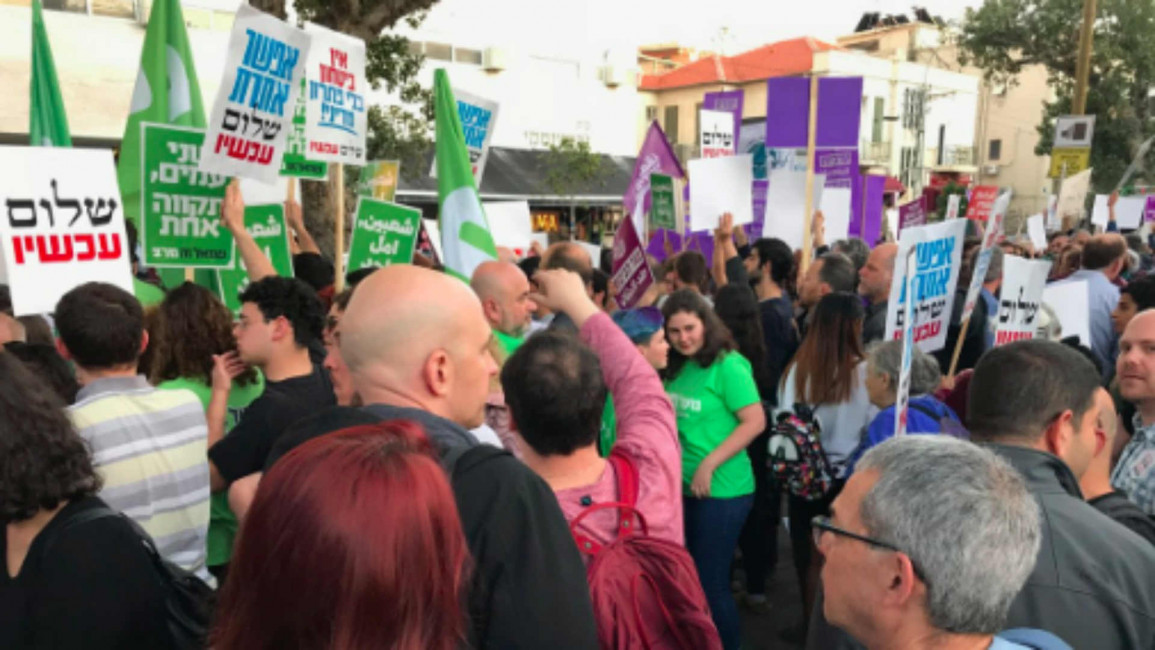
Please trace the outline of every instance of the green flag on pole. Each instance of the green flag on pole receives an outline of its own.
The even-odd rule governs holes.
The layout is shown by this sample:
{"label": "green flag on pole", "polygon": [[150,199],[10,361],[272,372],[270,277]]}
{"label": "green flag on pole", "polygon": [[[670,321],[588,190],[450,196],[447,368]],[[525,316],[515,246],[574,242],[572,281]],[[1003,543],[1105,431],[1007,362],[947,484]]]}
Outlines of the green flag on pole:
{"label": "green flag on pole", "polygon": [[30,143],[34,146],[71,147],[71,138],[53,58],[43,18],[40,0],[33,0],[32,9],[32,63],[30,93],[30,121],[29,125]]}
{"label": "green flag on pole", "polygon": [[[148,122],[205,129],[206,118],[193,57],[179,0],[155,0],[152,5],[141,56],[141,62],[132,97],[130,111],[122,140],[117,173],[126,218],[139,224],[141,183],[141,122]],[[166,286],[175,286],[183,281],[183,271],[179,269],[163,269],[158,272]],[[197,270],[196,283],[211,289],[217,285],[212,271]]]}
{"label": "green flag on pole", "polygon": [[435,71],[436,161],[440,212],[439,216],[445,267],[449,273],[468,282],[475,268],[483,262],[497,259],[496,248],[485,217],[472,171],[456,101],[444,68]]}

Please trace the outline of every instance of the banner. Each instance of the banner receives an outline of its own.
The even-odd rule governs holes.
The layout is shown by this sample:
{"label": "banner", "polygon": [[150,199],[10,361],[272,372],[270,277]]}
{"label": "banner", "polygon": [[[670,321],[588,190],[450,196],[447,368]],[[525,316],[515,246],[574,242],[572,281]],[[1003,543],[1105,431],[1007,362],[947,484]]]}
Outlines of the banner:
{"label": "banner", "polygon": [[1081,344],[1088,347],[1092,344],[1090,330],[1089,292],[1087,280],[1055,282],[1046,286],[1043,293],[1043,301],[1053,309],[1060,324],[1063,337],[1077,336]]}
{"label": "banner", "polygon": [[954,296],[961,264],[961,256],[967,223],[957,220],[906,229],[901,234],[897,260],[904,260],[913,246],[917,258],[916,277],[911,283],[914,287],[913,295],[908,296],[906,272],[903,265],[896,263],[888,307],[886,331],[888,339],[900,339],[907,324],[904,319],[906,299],[912,298],[911,310],[913,314],[914,344],[928,354],[944,347],[954,301]]}
{"label": "banner", "polygon": [[400,161],[378,161],[369,163],[362,167],[357,189],[358,196],[372,198],[383,201],[390,202],[394,200],[399,181]]}
{"label": "banner", "polygon": [[[650,196],[649,189],[651,173],[665,174],[680,179],[685,179],[685,173],[680,163],[674,154],[662,130],[656,121],[652,121],[645,139],[637,157],[631,179],[623,198],[624,213],[632,216],[635,221],[635,230],[641,226],[641,214],[650,210]],[[636,204],[639,197],[642,197],[643,204],[640,209]]]}
{"label": "banner", "polygon": [[282,21],[242,3],[238,8],[230,35],[224,73],[209,120],[204,150],[201,155],[200,168],[207,172],[256,178],[265,182],[273,182],[278,177],[298,93],[310,44],[308,35]]}
{"label": "banner", "polygon": [[369,267],[381,267],[399,263],[411,263],[416,245],[418,230],[421,225],[421,210],[393,203],[362,197],[359,202],[351,237],[348,268],[350,272]]}
{"label": "banner", "polygon": [[[909,411],[909,400],[914,344],[914,326],[913,301],[908,301],[903,309],[903,321],[906,325],[902,333],[902,352],[899,383],[896,392],[896,406],[895,437],[900,437],[906,434]],[[916,286],[918,262],[916,249],[909,249],[903,262],[904,274],[907,279],[905,286],[906,295],[915,294]],[[896,258],[896,264],[900,260]]]}
{"label": "banner", "polygon": [[966,219],[976,220],[985,223],[988,219],[995,200],[999,197],[999,188],[995,186],[976,186],[972,190],[969,200],[966,215]]}
{"label": "banner", "polygon": [[16,316],[51,313],[60,297],[76,286],[92,281],[111,283],[133,294],[130,253],[125,231],[125,223],[111,151],[92,149],[9,147],[0,147],[0,200],[5,210],[5,218],[0,221],[0,250]]}
{"label": "banner", "polygon": [[[472,172],[478,188],[481,187],[482,177],[487,160],[490,144],[496,123],[499,105],[498,103],[455,88],[453,92],[456,102]],[[434,160],[429,176],[436,177],[436,160]]]}
{"label": "banner", "polygon": [[1051,269],[1051,261],[1036,261],[1008,255],[1004,257],[1003,278],[1000,296],[995,345],[1000,345],[1019,340],[1034,338],[1039,330],[1036,321],[1039,312],[1048,275]]}
{"label": "banner", "polygon": [[[245,228],[271,263],[279,277],[293,277],[293,268],[283,204],[247,205],[244,213]],[[249,284],[248,274],[240,255],[237,251],[234,255],[234,264],[232,268],[218,271],[218,294],[226,306],[235,313],[239,312],[241,307],[239,295]]]}
{"label": "banner", "polygon": [[925,225],[927,222],[927,217],[924,205],[924,199],[920,196],[918,199],[899,206],[899,223],[898,225],[900,234],[904,228]]}
{"label": "banner", "polygon": [[705,159],[731,156],[735,154],[737,136],[733,129],[733,117],[731,113],[724,111],[709,110],[704,108],[699,110],[701,158]]}
{"label": "banner", "polygon": [[365,95],[368,89],[365,73],[365,45],[363,40],[342,34],[309,22],[305,28],[312,40],[307,61],[306,72],[308,84],[305,133],[309,143],[308,158],[320,161],[359,165],[365,162],[367,119]]}
{"label": "banner", "polygon": [[280,172],[281,176],[318,180],[326,180],[328,175],[328,166],[327,162],[309,160],[306,155],[309,149],[308,141],[305,135],[307,80],[302,77],[293,116],[286,140],[285,154],[282,159]]}
{"label": "banner", "polygon": [[[734,136],[735,142],[733,153],[753,153],[755,152],[741,149],[740,145],[742,140],[742,120],[744,100],[744,91],[740,89],[729,91],[722,91],[705,93],[703,101],[703,108],[710,110],[727,112],[733,116],[733,128],[731,132]],[[762,138],[764,142],[764,123],[762,123]]]}
{"label": "banner", "polygon": [[651,231],[660,228],[673,230],[677,229],[679,222],[675,193],[675,184],[673,178],[667,175],[659,174],[652,174],[650,185],[651,198],[650,221]]}
{"label": "banner", "polygon": [[221,223],[220,212],[228,177],[199,170],[199,160],[205,135],[205,130],[146,123],[142,123],[140,214],[143,220],[140,229],[144,265],[160,267],[228,268],[233,266],[233,239]]}
{"label": "banner", "polygon": [[[502,201],[498,202],[487,202],[483,205],[495,246],[510,247],[519,258],[524,256],[528,252],[533,240],[533,222],[529,205],[527,201]],[[598,264],[595,258],[594,265]]]}
{"label": "banner", "polygon": [[621,309],[631,309],[636,305],[646,291],[653,283],[654,279],[639,238],[631,220],[625,218],[614,237],[612,272],[611,280],[616,290],[615,297]]}
{"label": "banner", "polygon": [[971,317],[974,308],[983,287],[994,248],[1001,238],[1003,226],[1003,211],[996,211],[990,220],[984,234],[981,248],[976,255],[973,263],[972,276],[961,315],[960,322]]}

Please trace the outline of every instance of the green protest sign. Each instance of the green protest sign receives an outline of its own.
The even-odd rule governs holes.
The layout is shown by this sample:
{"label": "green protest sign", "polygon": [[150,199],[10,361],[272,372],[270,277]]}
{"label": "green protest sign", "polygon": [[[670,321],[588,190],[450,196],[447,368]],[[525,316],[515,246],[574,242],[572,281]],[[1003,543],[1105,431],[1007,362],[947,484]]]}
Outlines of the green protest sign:
{"label": "green protest sign", "polygon": [[675,185],[671,176],[659,174],[651,174],[651,210],[650,215],[651,231],[660,228],[677,230],[675,194],[674,190]]}
{"label": "green protest sign", "polygon": [[398,263],[410,263],[413,256],[421,218],[419,210],[396,204],[363,197],[359,201],[358,208],[351,237],[348,270],[353,271],[368,267],[385,266]]}
{"label": "green protest sign", "polygon": [[282,161],[280,175],[284,176],[320,180],[326,179],[328,174],[328,163],[306,159],[305,155],[308,149],[308,141],[305,135],[306,117],[306,79],[302,78],[301,83],[302,87],[296,103],[290,130],[288,134],[286,148]]}
{"label": "green protest sign", "polygon": [[358,195],[385,201],[393,201],[398,184],[400,161],[376,161],[368,163],[362,167],[357,190]]}
{"label": "green protest sign", "polygon": [[[271,263],[279,276],[293,277],[293,269],[283,204],[266,204],[246,206],[244,218],[246,229]],[[234,313],[239,312],[241,306],[239,295],[249,284],[247,271],[239,253],[234,254],[235,262],[231,269],[223,269],[218,272],[218,293],[223,301]]]}
{"label": "green protest sign", "polygon": [[220,220],[220,211],[229,177],[199,171],[198,166],[205,130],[142,122],[141,171],[141,240],[145,265],[158,267],[227,268],[233,264],[233,239]]}

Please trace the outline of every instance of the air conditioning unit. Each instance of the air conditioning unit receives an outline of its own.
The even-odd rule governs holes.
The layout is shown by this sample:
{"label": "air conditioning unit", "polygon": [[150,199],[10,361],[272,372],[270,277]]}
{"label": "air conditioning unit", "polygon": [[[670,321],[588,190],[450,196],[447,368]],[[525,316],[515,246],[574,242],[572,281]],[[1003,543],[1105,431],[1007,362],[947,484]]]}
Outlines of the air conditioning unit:
{"label": "air conditioning unit", "polygon": [[604,84],[610,88],[614,88],[620,86],[625,82],[626,72],[624,68],[618,66],[608,65],[601,68],[601,77]]}
{"label": "air conditioning unit", "polygon": [[997,176],[1000,169],[1000,165],[987,165],[983,167],[983,174],[989,176]]}
{"label": "air conditioning unit", "polygon": [[504,48],[494,47],[489,47],[484,50],[482,60],[482,68],[488,72],[499,72],[505,70],[508,66],[508,52]]}

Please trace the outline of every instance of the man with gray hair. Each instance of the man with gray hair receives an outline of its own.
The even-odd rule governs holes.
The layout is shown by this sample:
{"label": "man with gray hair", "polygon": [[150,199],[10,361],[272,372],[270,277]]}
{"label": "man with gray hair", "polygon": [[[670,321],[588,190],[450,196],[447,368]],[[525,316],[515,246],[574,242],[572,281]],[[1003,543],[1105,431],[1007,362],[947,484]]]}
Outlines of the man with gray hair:
{"label": "man with gray hair", "polygon": [[829,621],[852,635],[871,650],[895,648],[974,649],[1031,647],[994,637],[1005,627],[1008,609],[1034,567],[1041,537],[1039,509],[1018,472],[992,452],[950,437],[912,436],[887,441],[867,453],[831,508],[831,516],[814,518],[815,543],[826,558],[821,577],[825,591],[824,614]]}
{"label": "man with gray hair", "polygon": [[820,256],[810,264],[805,274],[799,278],[798,289],[798,304],[804,310],[797,320],[799,333],[804,337],[808,325],[809,313],[825,295],[837,292],[854,292],[858,280],[856,270],[851,260],[841,253],[827,252]]}
{"label": "man with gray hair", "polygon": [[856,271],[860,271],[865,264],[870,253],[870,249],[866,242],[859,238],[851,237],[850,238],[839,240],[834,243],[831,248],[835,252],[841,253],[851,260],[854,265]]}

